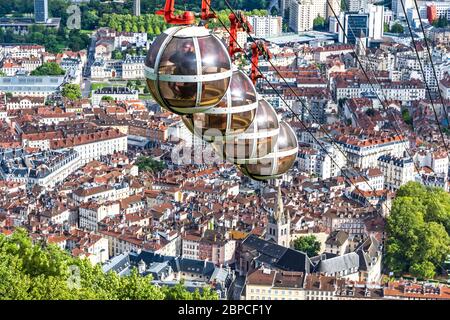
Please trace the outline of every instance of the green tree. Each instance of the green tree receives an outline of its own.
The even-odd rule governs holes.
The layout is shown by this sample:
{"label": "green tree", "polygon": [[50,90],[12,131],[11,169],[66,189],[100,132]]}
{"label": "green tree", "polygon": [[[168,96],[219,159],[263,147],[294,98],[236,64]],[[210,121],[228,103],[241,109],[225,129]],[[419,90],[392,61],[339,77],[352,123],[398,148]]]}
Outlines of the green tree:
{"label": "green tree", "polygon": [[438,19],[433,21],[432,24],[435,27],[444,28],[448,26],[448,21],[446,17],[439,17]]}
{"label": "green tree", "polygon": [[[94,266],[86,259],[75,258],[53,244],[47,244],[43,242],[37,242],[33,244],[24,229],[17,229],[11,236],[0,235],[0,299],[33,300],[82,300],[86,299],[107,300],[156,300],[180,298],[193,299],[217,299],[217,295],[209,289],[192,293],[188,292],[182,284],[172,287],[158,287],[151,284],[151,276],[141,276],[134,267],[129,276],[120,276],[114,272],[104,273],[99,265]],[[79,271],[74,282],[72,272],[73,268]]]}
{"label": "green tree", "polygon": [[313,29],[316,30],[323,30],[325,26],[326,20],[322,17],[319,14],[313,21]]}
{"label": "green tree", "polygon": [[115,98],[111,96],[106,96],[108,95],[104,96],[101,98],[101,101],[106,101],[110,102],[115,101]]}
{"label": "green tree", "polygon": [[62,90],[62,96],[67,98],[72,101],[80,99],[82,97],[82,93],[80,87],[80,85],[76,84],[65,84]]}
{"label": "green tree", "polygon": [[434,277],[435,273],[435,268],[434,266],[431,262],[427,261],[423,261],[425,262],[413,264],[410,268],[410,271],[411,275],[424,279],[429,279]]}
{"label": "green tree", "polygon": [[408,110],[409,109],[403,109],[402,112],[402,117],[405,123],[409,125],[412,125],[413,123],[412,118]]}
{"label": "green tree", "polygon": [[400,188],[394,201],[391,212],[387,220],[387,229],[388,237],[386,251],[386,262],[389,269],[398,274],[408,272],[415,276],[422,278],[431,278],[441,266],[450,252],[450,195],[441,189],[425,187],[415,182],[410,182]]}
{"label": "green tree", "polygon": [[297,250],[304,252],[310,257],[316,256],[320,252],[321,244],[314,235],[306,235],[308,236],[304,236],[297,238],[294,242],[294,248]]}
{"label": "green tree", "polygon": [[57,63],[53,62],[48,62],[43,64],[30,73],[32,74],[30,75],[37,76],[56,76],[63,75],[65,74],[65,70],[60,67]]}
{"label": "green tree", "polygon": [[159,172],[163,170],[167,167],[165,163],[166,162],[155,160],[149,157],[145,157],[143,156],[137,159],[136,164],[141,171],[149,171],[154,173]]}
{"label": "green tree", "polygon": [[126,86],[129,88],[133,89],[135,86],[135,82],[131,80],[128,80]]}
{"label": "green tree", "polygon": [[123,55],[121,51],[116,49],[116,51],[115,49],[112,53],[112,59],[122,60],[123,59]]}
{"label": "green tree", "polygon": [[393,33],[397,33],[399,34],[404,32],[404,29],[402,25],[398,23],[393,24],[390,31]]}
{"label": "green tree", "polygon": [[388,23],[384,23],[384,32],[389,32],[389,24]]}

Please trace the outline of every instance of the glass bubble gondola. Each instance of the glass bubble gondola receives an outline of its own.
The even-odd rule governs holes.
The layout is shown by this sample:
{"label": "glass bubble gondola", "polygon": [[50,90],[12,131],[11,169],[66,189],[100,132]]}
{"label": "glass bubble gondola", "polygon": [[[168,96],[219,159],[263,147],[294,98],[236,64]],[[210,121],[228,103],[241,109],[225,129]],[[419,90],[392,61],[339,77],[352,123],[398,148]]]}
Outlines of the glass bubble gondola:
{"label": "glass bubble gondola", "polygon": [[179,115],[202,112],[217,105],[227,92],[232,74],[230,57],[224,44],[205,27],[193,26],[178,26],[167,29],[156,38],[149,50],[145,63],[145,74],[149,90],[156,102],[164,108]]}
{"label": "glass bubble gondola", "polygon": [[223,141],[217,141],[213,142],[213,147],[222,157],[235,164],[242,164],[247,163],[253,160],[261,158],[272,152],[276,143],[277,138],[279,131],[279,122],[278,117],[273,107],[264,99],[259,99],[255,117],[249,128],[243,133],[231,139]]}
{"label": "glass bubble gondola", "polygon": [[248,76],[241,71],[234,69],[229,89],[226,94],[218,105],[201,113],[183,116],[182,119],[187,128],[193,133],[209,143],[220,139],[229,139],[246,131],[252,123],[256,114],[256,110],[258,106],[256,89]]}
{"label": "glass bubble gondola", "polygon": [[298,151],[298,141],[295,133],[291,127],[286,122],[282,121],[280,123],[280,129],[276,145],[273,152],[261,159],[239,166],[239,168],[243,174],[254,180],[263,181],[280,177],[282,175],[288,171],[293,165],[296,159]]}

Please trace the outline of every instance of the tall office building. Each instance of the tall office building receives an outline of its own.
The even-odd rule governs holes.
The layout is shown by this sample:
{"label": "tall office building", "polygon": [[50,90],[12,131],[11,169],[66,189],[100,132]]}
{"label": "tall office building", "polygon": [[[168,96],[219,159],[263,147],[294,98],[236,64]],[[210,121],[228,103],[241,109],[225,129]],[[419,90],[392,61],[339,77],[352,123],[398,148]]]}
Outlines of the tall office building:
{"label": "tall office building", "polygon": [[289,26],[294,32],[299,32],[308,31],[313,29],[313,25],[314,19],[320,16],[326,19],[327,15],[327,0],[298,0],[296,1],[291,1],[290,5]]}
{"label": "tall office building", "polygon": [[289,13],[290,7],[290,3],[293,1],[297,1],[295,0],[280,0],[279,2],[280,6],[280,10],[279,15],[280,15],[284,18]]}
{"label": "tall office building", "polygon": [[341,11],[341,3],[340,5],[341,0],[328,0],[327,3],[327,18],[333,17],[336,15],[338,17]]}
{"label": "tall office building", "polygon": [[369,32],[369,15],[365,13],[348,13],[350,14],[345,14],[343,27],[344,25],[345,31],[346,38],[344,35],[344,31],[340,30],[339,35],[339,41],[344,43],[355,44],[358,42],[357,38],[366,38]]}
{"label": "tall office building", "polygon": [[348,12],[358,12],[365,9],[370,1],[371,0],[345,0],[346,10]]}
{"label": "tall office building", "polygon": [[[384,7],[369,4],[367,8],[366,12],[352,13],[341,13],[339,19],[345,30],[341,30],[338,25],[337,27],[339,35],[339,42],[352,44],[356,44],[358,38],[363,38],[366,40],[379,40],[383,37],[384,27],[383,20],[384,22]],[[330,32],[331,30],[331,23],[335,21],[330,21]],[[334,22],[332,26],[337,26]],[[363,45],[368,45],[368,42]]]}
{"label": "tall office building", "polygon": [[140,16],[141,14],[141,5],[140,0],[134,0],[133,7],[133,14],[136,16]]}
{"label": "tall office building", "polygon": [[[407,13],[408,9],[409,8],[413,8],[415,7],[414,0],[392,0],[392,10],[396,18],[405,18],[405,15],[403,9],[403,7],[404,6]],[[403,4],[403,6],[402,7],[402,2]]]}
{"label": "tall office building", "polygon": [[249,16],[248,19],[249,23],[253,26],[253,31],[252,36],[259,37],[264,37],[279,36],[282,32],[282,16]]}
{"label": "tall office building", "polygon": [[367,7],[367,11],[369,15],[369,34],[367,35],[370,39],[375,40],[379,40],[383,37],[384,31],[384,11],[385,9],[383,5],[377,5],[369,4]]}
{"label": "tall office building", "polygon": [[35,22],[38,23],[46,23],[48,19],[48,0],[34,0],[34,8]]}

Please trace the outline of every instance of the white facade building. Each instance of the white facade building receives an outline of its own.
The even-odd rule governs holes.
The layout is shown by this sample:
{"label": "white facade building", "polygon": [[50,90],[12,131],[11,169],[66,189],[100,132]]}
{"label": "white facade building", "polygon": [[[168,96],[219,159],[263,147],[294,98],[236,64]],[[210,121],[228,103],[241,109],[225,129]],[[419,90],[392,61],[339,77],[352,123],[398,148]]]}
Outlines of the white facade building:
{"label": "white facade building", "polygon": [[313,20],[319,16],[325,18],[327,17],[327,0],[300,0],[298,1],[291,1],[290,6],[289,27],[295,32],[299,32],[308,31],[313,29]]}
{"label": "white facade building", "polygon": [[90,134],[85,134],[78,137],[63,139],[65,140],[56,140],[50,141],[50,148],[54,150],[65,148],[73,148],[80,156],[81,164],[83,165],[93,160],[99,160],[101,156],[105,156],[119,152],[127,152],[127,135],[121,133],[117,130],[111,129],[106,131]]}
{"label": "white facade building", "polygon": [[395,157],[388,155],[382,155],[378,160],[378,168],[382,171],[385,178],[385,185],[388,189],[393,190],[397,190],[403,185],[410,181],[414,181],[415,173],[415,168],[414,163],[412,158],[406,157]]}
{"label": "white facade building", "polygon": [[249,16],[248,19],[249,23],[253,26],[253,32],[251,35],[255,37],[266,37],[279,36],[282,32],[282,16]]}
{"label": "white facade building", "polygon": [[133,79],[145,79],[144,72],[144,68],[145,56],[127,56],[123,62],[122,65],[122,79],[126,80]]}
{"label": "white facade building", "polygon": [[109,216],[111,217],[120,214],[120,205],[118,202],[108,203],[99,204],[94,202],[85,203],[79,206],[79,227],[91,231],[98,231],[98,223],[106,217]]}
{"label": "white facade building", "polygon": [[396,137],[357,139],[342,139],[337,141],[337,142],[347,154],[347,158],[350,166],[358,167],[361,169],[365,169],[378,166],[378,159],[383,155],[390,154],[401,158],[409,146],[409,142],[407,138],[395,136]]}
{"label": "white facade building", "polygon": [[132,90],[127,87],[105,87],[100,89],[93,91],[92,94],[92,105],[97,106],[99,105],[103,97],[107,96],[112,98],[117,101],[136,100],[138,99],[138,90]]}

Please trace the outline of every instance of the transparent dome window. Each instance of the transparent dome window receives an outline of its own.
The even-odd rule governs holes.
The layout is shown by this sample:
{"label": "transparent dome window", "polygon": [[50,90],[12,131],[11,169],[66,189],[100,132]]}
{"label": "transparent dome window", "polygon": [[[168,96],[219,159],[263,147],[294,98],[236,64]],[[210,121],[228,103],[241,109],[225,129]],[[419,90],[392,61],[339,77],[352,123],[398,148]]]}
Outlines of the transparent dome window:
{"label": "transparent dome window", "polygon": [[257,102],[257,94],[256,90],[251,81],[242,71],[238,71],[233,73],[233,77],[230,85],[230,89],[232,106],[235,107],[245,105],[249,105]]}
{"label": "transparent dome window", "polygon": [[[230,66],[229,59],[226,49],[223,44],[218,38],[211,36],[197,38],[200,51],[201,59],[201,72],[203,75],[220,73],[229,70]],[[226,50],[218,50],[216,49],[222,47]]]}
{"label": "transparent dome window", "polygon": [[199,105],[202,106],[206,106],[215,105],[219,103],[226,93],[228,89],[230,81],[230,78],[227,78],[219,80],[202,82],[202,93]]}
{"label": "transparent dome window", "polygon": [[257,121],[257,126],[258,130],[274,128],[279,126],[279,123],[277,114],[273,107],[266,101],[266,100],[262,99],[259,102],[259,104],[255,121]]}
{"label": "transparent dome window", "polygon": [[155,40],[150,47],[150,48],[148,52],[146,60],[145,65],[150,68],[154,68],[155,66],[156,59],[161,48],[161,47],[168,36],[166,33],[161,33]]}
{"label": "transparent dome window", "polygon": [[255,117],[256,111],[255,109],[244,112],[231,114],[231,127],[235,134],[236,133],[242,133],[250,126],[252,121]]}
{"label": "transparent dome window", "polygon": [[198,75],[197,61],[196,50],[195,52],[194,42],[192,38],[183,38],[173,37],[169,42],[165,49],[160,61],[159,66],[159,74],[164,75]]}
{"label": "transparent dome window", "polygon": [[277,144],[277,150],[278,152],[282,152],[290,150],[294,148],[297,148],[297,139],[292,129],[287,123],[283,122],[281,122],[280,129],[280,133],[278,137]]}
{"label": "transparent dome window", "polygon": [[198,83],[194,82],[173,82],[159,81],[159,84],[161,97],[165,103],[164,105],[168,105],[172,107],[181,108],[192,108],[196,106],[197,96],[197,91]]}
{"label": "transparent dome window", "polygon": [[278,177],[288,171],[294,164],[297,156],[298,148],[298,142],[294,132],[290,126],[286,122],[281,122],[280,127],[280,132],[274,150],[274,152],[262,158],[252,161],[241,166],[242,172],[253,179],[260,180],[266,180]]}
{"label": "transparent dome window", "polygon": [[157,92],[156,86],[156,82],[153,80],[146,79],[148,80],[146,80],[148,88],[154,99],[159,105],[164,105],[164,102],[158,98],[159,96]]}

